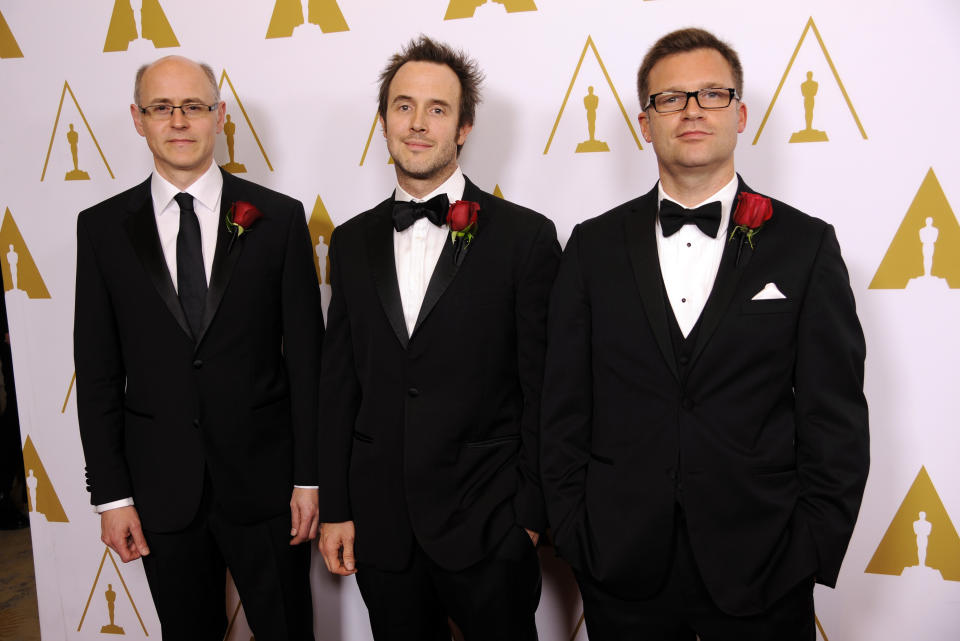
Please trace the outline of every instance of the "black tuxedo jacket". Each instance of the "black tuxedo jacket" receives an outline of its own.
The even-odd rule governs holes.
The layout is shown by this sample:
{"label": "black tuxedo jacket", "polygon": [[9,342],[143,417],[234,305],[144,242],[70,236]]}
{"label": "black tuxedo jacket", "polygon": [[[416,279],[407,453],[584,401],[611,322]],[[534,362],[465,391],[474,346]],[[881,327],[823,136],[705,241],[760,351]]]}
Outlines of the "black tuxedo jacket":
{"label": "black tuxedo jacket", "polygon": [[480,203],[478,233],[458,266],[453,260],[453,244],[446,244],[434,269],[414,332],[407,336],[393,254],[392,197],[335,229],[330,250],[333,294],[328,316],[321,379],[321,403],[326,417],[321,433],[321,522],[355,521],[357,561],[386,569],[403,569],[409,560],[414,539],[435,562],[450,570],[460,570],[479,560],[516,525],[542,532],[546,525],[537,462],[540,394],[545,346],[547,300],[561,253],[552,221],[536,213],[485,193],[467,181],[463,199]]}
{"label": "black tuxedo jacket", "polygon": [[[648,598],[660,588],[670,564],[678,498],[683,504],[690,540],[702,577],[716,603],[730,614],[747,615],[764,609],[803,578],[815,575],[822,584],[834,585],[859,508],[869,460],[867,409],[862,390],[865,346],[845,268],[832,226],[777,201],[752,250],[745,244],[737,264],[737,241],[726,244],[715,283],[701,316],[697,339],[679,367],[671,339],[656,243],[657,188],[575,228],[565,251],[551,298],[544,391],[541,470],[549,516],[558,552],[587,580],[625,598]],[[787,297],[779,300],[751,300],[770,281]]]}
{"label": "black tuxedo jacket", "polygon": [[235,522],[252,522],[280,514],[288,508],[293,485],[317,485],[317,390],[322,324],[318,288],[303,208],[299,201],[224,173],[220,220],[235,201],[252,202],[264,215],[228,249],[230,237],[225,224],[220,223],[207,300],[203,331],[196,341],[192,336],[161,250],[148,180],[79,214],[74,342],[79,422],[92,504],[99,505],[132,495],[145,529],[171,532],[189,524],[199,505],[207,469],[218,506]]}

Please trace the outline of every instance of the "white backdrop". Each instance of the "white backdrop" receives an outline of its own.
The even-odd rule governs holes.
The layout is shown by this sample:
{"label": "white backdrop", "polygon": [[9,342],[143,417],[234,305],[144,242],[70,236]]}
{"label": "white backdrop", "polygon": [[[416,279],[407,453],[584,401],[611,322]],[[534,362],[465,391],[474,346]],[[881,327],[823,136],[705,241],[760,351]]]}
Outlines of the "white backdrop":
{"label": "white backdrop", "polygon": [[[684,26],[707,27],[738,48],[744,65],[748,125],[738,144],[737,167],[749,185],[836,225],[868,343],[867,394],[871,409],[872,467],[859,521],[836,590],[816,588],[819,636],[830,641],[935,640],[960,637],[960,541],[950,517],[960,518],[957,414],[960,350],[960,226],[950,204],[960,204],[955,113],[960,105],[956,68],[960,58],[960,5],[953,0],[879,0],[869,3],[739,0],[500,0],[427,0],[405,3],[370,0],[132,1],[0,0],[0,259],[5,283],[26,465],[37,480],[32,527],[43,639],[102,639],[112,590],[115,623],[130,638],[158,638],[160,630],[139,562],[118,567],[99,541],[99,520],[88,506],[72,388],[72,334],[76,212],[145,179],[153,163],[128,114],[134,71],[143,63],[172,52],[207,61],[216,69],[235,129],[235,161],[246,166],[243,176],[299,198],[307,207],[314,239],[387,196],[395,180],[380,131],[370,133],[376,110],[376,76],[391,53],[421,31],[464,48],[487,73],[483,102],[460,162],[476,184],[551,216],[564,243],[574,224],[648,190],[657,178],[653,149],[637,140],[635,73],[644,52],[662,33]],[[313,559],[317,640],[369,640],[367,616],[354,581],[329,578]],[[564,565],[544,548],[545,589],[538,614],[541,640],[586,640],[576,590]],[[818,84],[812,127],[828,134],[826,142],[790,143],[791,134],[805,128],[802,84],[809,70]],[[599,99],[595,136],[608,144],[609,152],[574,153],[588,133],[583,97],[591,85]],[[938,231],[931,276],[924,276],[919,232],[928,216]],[[919,568],[913,528],[921,510],[931,524],[926,565]],[[227,636],[250,640],[241,612]],[[226,142],[221,136],[216,160],[228,162]],[[70,126],[76,131],[77,166],[71,156]]]}

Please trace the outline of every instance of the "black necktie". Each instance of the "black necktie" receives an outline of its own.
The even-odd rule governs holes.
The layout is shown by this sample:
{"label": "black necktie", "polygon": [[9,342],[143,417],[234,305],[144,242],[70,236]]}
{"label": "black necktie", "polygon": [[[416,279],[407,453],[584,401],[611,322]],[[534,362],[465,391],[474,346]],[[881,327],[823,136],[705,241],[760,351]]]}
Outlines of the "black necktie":
{"label": "black necktie", "polygon": [[438,227],[445,224],[450,202],[446,194],[440,194],[427,201],[418,203],[414,202],[395,201],[392,214],[394,229],[399,232],[409,228],[416,220],[425,217]]}
{"label": "black necktie", "polygon": [[715,239],[719,229],[721,218],[721,202],[715,201],[705,204],[695,209],[687,209],[672,201],[665,199],[660,202],[659,217],[663,236],[668,237],[680,230],[684,225],[690,223],[694,224],[705,234]]}
{"label": "black necktie", "polygon": [[177,239],[177,268],[178,294],[184,311],[195,338],[199,335],[204,314],[207,286],[203,261],[200,226],[193,204],[193,196],[186,193],[179,193],[174,197],[180,208],[180,221]]}

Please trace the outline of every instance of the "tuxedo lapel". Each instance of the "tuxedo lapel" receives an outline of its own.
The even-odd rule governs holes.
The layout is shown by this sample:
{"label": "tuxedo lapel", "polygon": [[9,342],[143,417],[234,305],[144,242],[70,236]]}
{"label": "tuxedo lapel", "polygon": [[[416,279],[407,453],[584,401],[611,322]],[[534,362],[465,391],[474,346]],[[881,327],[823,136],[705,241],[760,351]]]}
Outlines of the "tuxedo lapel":
{"label": "tuxedo lapel", "polygon": [[478,213],[477,227],[474,239],[463,249],[459,260],[454,261],[454,247],[450,236],[445,243],[431,277],[414,327],[413,334],[417,332],[455,277],[471,246],[476,243],[485,224],[489,222],[489,217],[484,217],[484,208],[488,206],[488,200],[487,195],[474,185],[470,180],[465,178],[465,186],[462,200],[478,202],[480,206]]}
{"label": "tuxedo lapel", "polygon": [[652,191],[640,198],[635,206],[628,211],[625,222],[625,236],[627,247],[643,306],[656,341],[666,362],[674,376],[679,380],[679,374],[669,332],[669,328],[656,241],[657,186]]}
{"label": "tuxedo lapel", "polygon": [[401,301],[394,254],[393,227],[391,216],[393,199],[391,198],[378,205],[367,220],[365,229],[367,253],[371,272],[381,304],[390,324],[402,346],[406,349],[409,339]]}
{"label": "tuxedo lapel", "polygon": [[700,319],[700,327],[693,352],[692,351],[690,364],[691,368],[716,330],[733,297],[738,283],[754,252],[749,246],[743,247],[738,261],[737,259],[739,240],[728,241],[734,225],[733,216],[740,192],[751,191],[745,184],[742,179],[738,179],[740,184],[731,209],[730,218],[726,232],[724,249],[716,278]]}
{"label": "tuxedo lapel", "polygon": [[138,186],[128,203],[129,213],[124,222],[124,226],[135,253],[141,262],[148,277],[166,306],[181,328],[192,341],[193,336],[184,313],[167,265],[160,242],[150,191],[150,178]]}

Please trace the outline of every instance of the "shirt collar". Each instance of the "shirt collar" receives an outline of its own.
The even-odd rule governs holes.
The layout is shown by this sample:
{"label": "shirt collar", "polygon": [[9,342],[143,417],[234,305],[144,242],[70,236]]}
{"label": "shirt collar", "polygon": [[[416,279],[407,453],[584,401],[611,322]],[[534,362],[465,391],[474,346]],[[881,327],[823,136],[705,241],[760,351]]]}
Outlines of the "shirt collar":
{"label": "shirt collar", "polygon": [[[694,209],[704,204],[718,200],[721,204],[721,219],[719,229],[722,231],[727,229],[734,198],[735,198],[739,185],[739,178],[736,172],[731,180],[717,191],[702,201],[689,208]],[[666,199],[676,203],[684,208],[682,204],[665,192],[661,180],[658,183],[658,207],[661,200]],[[657,228],[660,229],[659,216],[657,222]],[[716,238],[722,237],[722,232]]]}
{"label": "shirt collar", "polygon": [[415,198],[406,192],[397,184],[395,191],[395,199],[399,201],[415,201],[422,202],[442,193],[446,194],[451,204],[462,199],[465,186],[465,178],[459,165],[450,177],[443,183],[434,190],[421,199]]}
{"label": "shirt collar", "polygon": [[[213,161],[208,170],[193,183],[183,191],[191,195],[204,207],[208,210],[215,210],[222,191],[223,177],[219,167]],[[174,198],[181,190],[154,171],[151,177],[151,193],[155,212],[157,216],[161,215],[170,205]]]}

